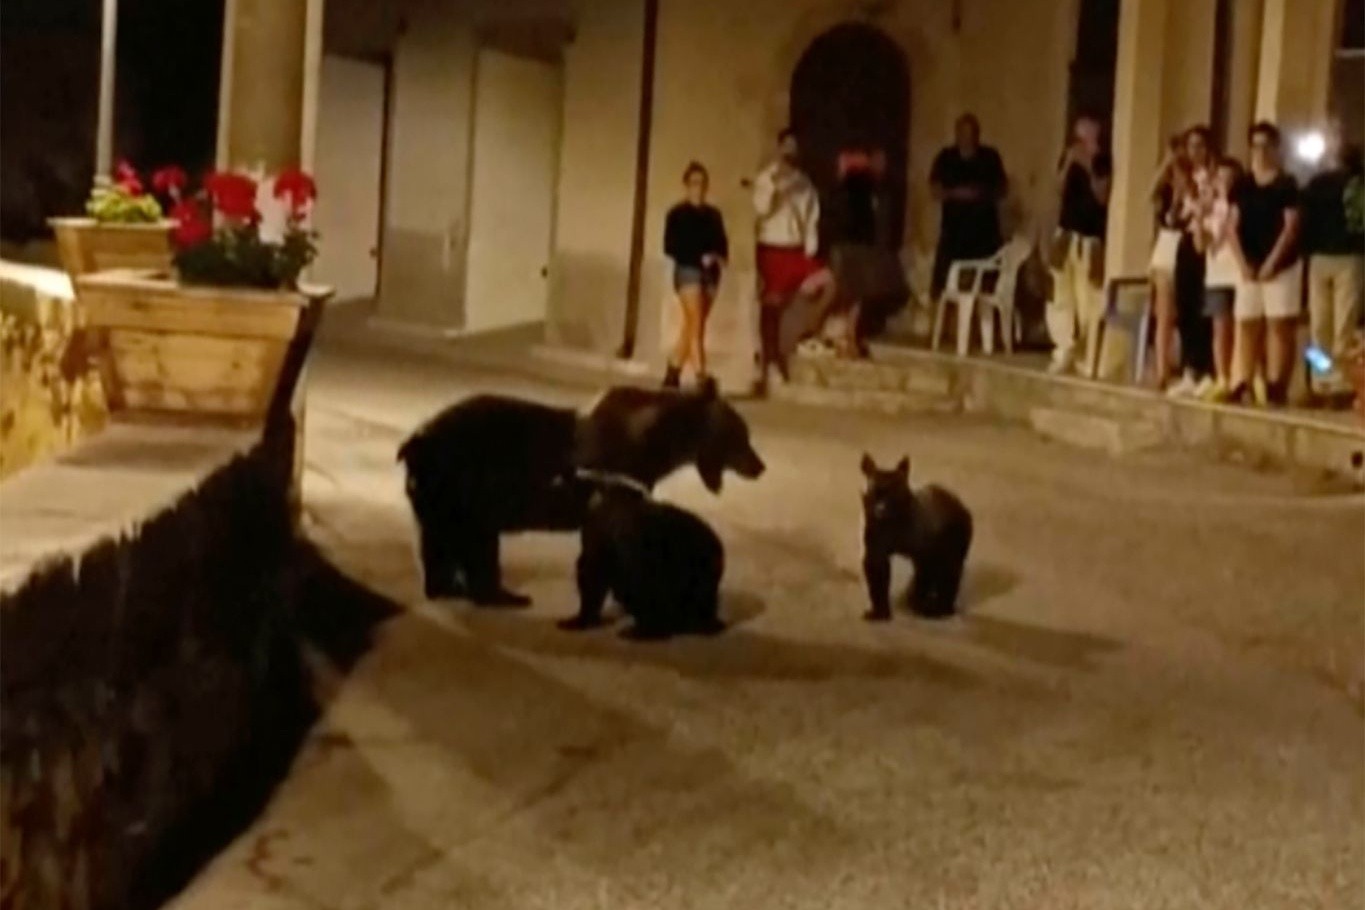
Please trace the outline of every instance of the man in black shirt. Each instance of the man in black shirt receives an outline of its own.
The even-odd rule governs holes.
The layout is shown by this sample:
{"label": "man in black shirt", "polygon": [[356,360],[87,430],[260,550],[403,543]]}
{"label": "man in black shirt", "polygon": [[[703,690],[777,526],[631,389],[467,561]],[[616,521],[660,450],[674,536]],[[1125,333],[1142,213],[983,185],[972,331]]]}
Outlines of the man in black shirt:
{"label": "man in black shirt", "polygon": [[1264,366],[1267,399],[1274,404],[1285,404],[1295,357],[1297,320],[1300,311],[1301,277],[1299,241],[1300,219],[1300,193],[1295,179],[1282,170],[1280,130],[1269,122],[1257,122],[1249,131],[1250,168],[1233,195],[1236,251],[1244,276],[1234,304],[1238,354],[1231,400],[1244,400],[1257,369]]}
{"label": "man in black shirt", "polygon": [[931,286],[931,296],[936,300],[942,292],[951,263],[956,260],[985,258],[996,254],[1002,243],[997,206],[1007,190],[1007,180],[999,154],[993,147],[980,145],[980,125],[975,115],[967,113],[957,119],[955,145],[943,149],[936,157],[931,168],[930,179],[933,196],[942,206],[941,224]]}
{"label": "man in black shirt", "polygon": [[1058,224],[1048,256],[1054,290],[1045,315],[1054,347],[1051,371],[1060,373],[1076,369],[1075,348],[1078,334],[1084,340],[1085,352],[1081,372],[1092,376],[1098,361],[1099,324],[1103,313],[1103,249],[1112,163],[1100,144],[1101,126],[1096,119],[1084,115],[1076,121],[1071,144],[1063,154],[1057,173],[1061,198]]}
{"label": "man in black shirt", "polygon": [[1353,223],[1347,212],[1347,200],[1354,180],[1357,188],[1362,177],[1360,148],[1341,150],[1339,133],[1334,130],[1328,147],[1325,169],[1310,180],[1303,193],[1303,249],[1308,258],[1308,295],[1311,337],[1314,344],[1339,362],[1349,353],[1362,302],[1362,271],[1365,266],[1365,237],[1359,223]]}

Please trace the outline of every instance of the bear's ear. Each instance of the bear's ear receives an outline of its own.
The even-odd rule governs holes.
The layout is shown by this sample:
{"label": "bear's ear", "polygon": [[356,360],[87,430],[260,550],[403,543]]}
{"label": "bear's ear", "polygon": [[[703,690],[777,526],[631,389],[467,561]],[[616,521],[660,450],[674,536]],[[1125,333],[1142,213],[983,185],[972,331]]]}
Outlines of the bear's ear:
{"label": "bear's ear", "polygon": [[870,478],[874,475],[877,469],[875,463],[869,453],[864,453],[861,458],[860,469],[863,475]]}
{"label": "bear's ear", "polygon": [[908,456],[904,456],[897,464],[894,470],[901,478],[908,481],[910,466],[910,460]]}

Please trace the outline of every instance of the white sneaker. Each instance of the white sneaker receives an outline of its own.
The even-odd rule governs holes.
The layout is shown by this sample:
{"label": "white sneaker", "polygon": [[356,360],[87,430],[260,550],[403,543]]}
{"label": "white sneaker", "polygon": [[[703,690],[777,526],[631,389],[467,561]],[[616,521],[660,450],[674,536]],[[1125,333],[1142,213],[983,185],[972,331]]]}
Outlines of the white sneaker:
{"label": "white sneaker", "polygon": [[1075,369],[1071,355],[1069,354],[1054,354],[1048,366],[1048,372],[1053,375],[1063,375],[1070,374]]}
{"label": "white sneaker", "polygon": [[1193,392],[1194,396],[1205,400],[1209,399],[1215,389],[1217,384],[1213,378],[1206,375],[1196,385]]}
{"label": "white sneaker", "polygon": [[1191,374],[1185,372],[1179,380],[1167,388],[1167,397],[1174,398],[1190,397],[1195,394],[1197,386]]}

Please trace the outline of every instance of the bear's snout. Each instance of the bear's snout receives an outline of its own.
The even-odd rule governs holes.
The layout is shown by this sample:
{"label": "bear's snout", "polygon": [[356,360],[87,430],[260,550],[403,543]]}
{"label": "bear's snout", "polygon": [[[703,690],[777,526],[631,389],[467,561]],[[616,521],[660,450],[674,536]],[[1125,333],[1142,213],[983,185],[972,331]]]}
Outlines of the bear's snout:
{"label": "bear's snout", "polygon": [[734,467],[735,471],[741,476],[747,479],[756,479],[762,475],[767,467],[754,450],[750,447],[743,452]]}

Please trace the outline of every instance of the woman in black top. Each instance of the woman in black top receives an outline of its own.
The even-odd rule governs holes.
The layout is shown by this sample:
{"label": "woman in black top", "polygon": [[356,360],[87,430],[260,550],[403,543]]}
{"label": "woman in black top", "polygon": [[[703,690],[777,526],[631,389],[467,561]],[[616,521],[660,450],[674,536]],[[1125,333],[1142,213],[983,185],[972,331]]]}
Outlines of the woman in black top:
{"label": "woman in black top", "polygon": [[719,283],[721,271],[728,259],[728,241],[720,211],[705,202],[709,179],[705,167],[696,161],[689,163],[683,176],[687,197],[667,213],[663,250],[674,262],[674,285],[683,318],[664,380],[664,387],[673,388],[679,386],[681,370],[692,360],[699,381],[707,376],[704,344],[706,323]]}

